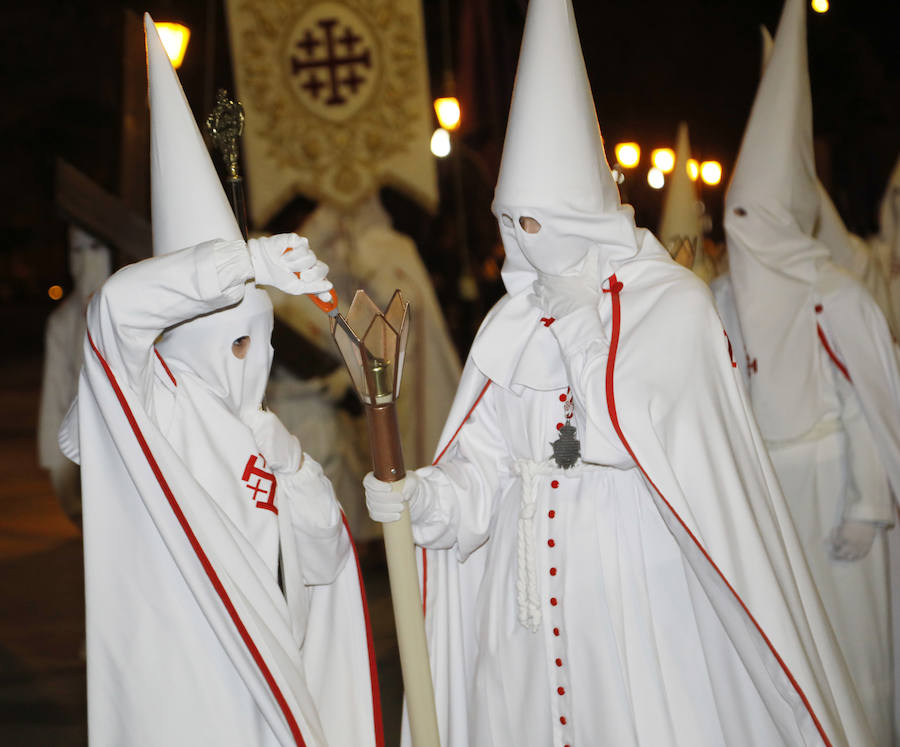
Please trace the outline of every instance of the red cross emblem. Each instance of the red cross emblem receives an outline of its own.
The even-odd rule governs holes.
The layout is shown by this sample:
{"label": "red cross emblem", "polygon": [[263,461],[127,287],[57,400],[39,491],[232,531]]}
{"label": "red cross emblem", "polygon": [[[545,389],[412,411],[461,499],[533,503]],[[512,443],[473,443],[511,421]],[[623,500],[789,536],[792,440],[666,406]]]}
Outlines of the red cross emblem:
{"label": "red cross emblem", "polygon": [[356,95],[368,79],[360,74],[361,69],[368,69],[372,66],[371,51],[365,44],[365,39],[347,25],[341,29],[338,19],[334,18],[318,19],[315,29],[307,28],[293,46],[299,51],[291,57],[291,70],[294,76],[305,76],[299,86],[314,100],[323,102],[326,106],[339,106],[347,102],[346,93]]}
{"label": "red cross emblem", "polygon": [[[252,491],[251,499],[255,502],[256,507],[278,513],[278,509],[275,505],[276,481],[274,474],[263,469],[266,465],[265,459],[261,456],[251,455],[248,460],[243,471],[242,480],[248,489]],[[261,460],[261,466],[257,466],[257,459]],[[255,484],[250,484],[254,478],[256,480]],[[262,499],[257,498],[261,495]]]}

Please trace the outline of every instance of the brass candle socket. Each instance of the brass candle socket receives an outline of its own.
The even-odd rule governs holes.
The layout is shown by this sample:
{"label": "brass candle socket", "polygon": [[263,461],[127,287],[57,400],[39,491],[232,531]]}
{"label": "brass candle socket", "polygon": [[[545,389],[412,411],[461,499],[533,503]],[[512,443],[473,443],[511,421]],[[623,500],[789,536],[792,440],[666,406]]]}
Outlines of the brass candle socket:
{"label": "brass candle socket", "polygon": [[356,293],[346,316],[338,315],[332,318],[332,333],[350,375],[356,392],[366,409],[374,472],[379,479],[389,482],[400,480],[405,476],[405,472],[394,403],[399,393],[409,327],[409,304],[403,301],[400,291],[396,290],[384,312],[379,309],[363,290]]}

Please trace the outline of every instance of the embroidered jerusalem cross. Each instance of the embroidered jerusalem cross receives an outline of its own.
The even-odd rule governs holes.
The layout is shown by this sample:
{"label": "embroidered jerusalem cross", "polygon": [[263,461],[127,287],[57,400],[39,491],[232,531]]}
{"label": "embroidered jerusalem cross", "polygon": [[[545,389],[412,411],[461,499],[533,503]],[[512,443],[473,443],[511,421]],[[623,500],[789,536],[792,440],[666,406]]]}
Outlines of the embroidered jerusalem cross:
{"label": "embroidered jerusalem cross", "polygon": [[[306,29],[303,38],[294,45],[304,54],[291,57],[291,69],[294,76],[307,75],[299,87],[318,101],[323,90],[327,95],[324,102],[327,106],[338,106],[346,103],[346,90],[355,95],[367,79],[360,75],[360,66],[367,69],[371,67],[371,50],[367,47],[356,49],[364,39],[348,26],[344,27],[343,33],[337,33],[338,21],[335,17],[317,21],[321,35],[310,29]],[[320,79],[319,73],[324,74],[325,80]],[[339,47],[343,47],[344,53],[340,52]]]}
{"label": "embroidered jerusalem cross", "polygon": [[[256,455],[250,455],[243,472],[242,479],[248,489],[252,491],[251,499],[255,502],[256,507],[278,514],[278,510],[275,504],[275,496],[277,483],[274,474],[263,469],[266,465],[265,459]],[[257,466],[258,457],[261,461],[261,466]],[[256,478],[255,484],[251,484],[252,478]],[[264,499],[257,499],[261,495]]]}

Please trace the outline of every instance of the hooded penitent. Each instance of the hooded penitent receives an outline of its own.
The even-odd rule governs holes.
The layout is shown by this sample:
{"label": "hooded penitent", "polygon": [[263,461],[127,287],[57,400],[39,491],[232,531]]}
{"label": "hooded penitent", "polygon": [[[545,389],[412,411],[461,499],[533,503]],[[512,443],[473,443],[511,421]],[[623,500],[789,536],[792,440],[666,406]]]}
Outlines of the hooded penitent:
{"label": "hooded penitent", "polygon": [[[81,456],[84,503],[85,583],[87,630],[88,723],[92,741],[98,744],[375,745],[381,740],[377,685],[367,640],[360,580],[333,491],[312,457],[303,457],[301,468],[280,468],[242,416],[260,406],[271,357],[272,310],[266,294],[246,282],[252,264],[183,93],[149,16],[145,16],[151,101],[154,257],[113,274],[89,305],[84,365],[79,386],[76,430],[66,427],[68,454]],[[232,352],[232,342],[245,336],[245,342]]]}
{"label": "hooded penitent", "polygon": [[860,283],[835,265],[848,262],[847,232],[819,183],[813,165],[812,112],[806,49],[805,7],[802,0],[787,0],[772,50],[749,119],[726,201],[725,223],[734,296],[747,353],[752,404],[805,549],[806,558],[845,657],[877,744],[891,742],[888,591],[883,526],[894,522],[888,480],[900,475],[900,431],[896,417],[900,387],[890,337],[882,313]]}
{"label": "hooded penitent", "polygon": [[[155,32],[148,35],[148,61],[151,120],[151,197],[154,256],[160,256],[213,239],[241,240],[241,233],[179,82],[162,45],[154,43]],[[272,305],[265,291],[248,281],[242,300],[233,307],[183,323],[166,332],[157,347],[165,360],[183,365],[209,384],[235,414],[242,410],[258,408],[262,401],[273,354],[269,345],[273,323]],[[251,344],[248,355],[242,360],[231,354],[232,341],[246,335],[259,344]]]}
{"label": "hooded penitent", "polygon": [[[811,237],[819,209],[813,154],[812,111],[806,56],[805,6],[798,0],[786,1],[771,58],[766,67],[750,115],[726,198],[724,225],[727,235],[730,273],[751,371],[750,392],[764,438],[771,440],[786,440],[808,431],[820,418],[823,393],[815,368],[817,346],[813,294],[818,267],[829,255],[826,247]],[[773,313],[773,299],[777,299],[779,313]]]}
{"label": "hooded penitent", "polygon": [[703,233],[699,197],[695,184],[688,175],[687,166],[691,153],[687,122],[681,122],[678,129],[675,153],[675,165],[667,182],[658,234],[661,241],[676,261],[692,270],[705,282],[710,283],[714,276],[714,267],[705,254],[703,248]]}
{"label": "hooded penitent", "polygon": [[[635,226],[631,209],[621,204],[606,160],[570,1],[534,0],[529,5],[494,206],[507,255],[502,274],[508,292],[489,313],[475,339],[433,467],[423,468],[411,504],[415,540],[421,547],[426,621],[442,745],[568,744],[871,744],[864,722],[748,407],[708,290],[692,273],[677,265],[650,233]],[[552,281],[592,299],[554,318],[534,301]],[[565,469],[550,456],[563,423],[574,425],[582,457]]]}
{"label": "hooded penitent", "polygon": [[889,178],[879,209],[879,233],[869,240],[882,266],[885,276],[888,280],[892,311],[890,315],[893,329],[900,330],[900,159],[899,157]]}

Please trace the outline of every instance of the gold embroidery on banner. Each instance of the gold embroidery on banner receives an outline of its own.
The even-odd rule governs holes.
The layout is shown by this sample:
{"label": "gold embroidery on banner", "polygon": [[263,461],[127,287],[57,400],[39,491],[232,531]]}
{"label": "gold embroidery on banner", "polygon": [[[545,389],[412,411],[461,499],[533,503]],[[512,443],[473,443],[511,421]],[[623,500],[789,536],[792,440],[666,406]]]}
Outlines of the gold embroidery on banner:
{"label": "gold embroidery on banner", "polygon": [[373,191],[380,162],[407,149],[414,138],[420,103],[416,94],[420,65],[415,17],[397,10],[389,0],[326,0],[322,2],[301,2],[286,0],[248,0],[238,5],[243,51],[243,100],[261,114],[262,121],[247,122],[267,144],[267,157],[296,171],[301,190],[312,197],[339,191],[350,203]]}

